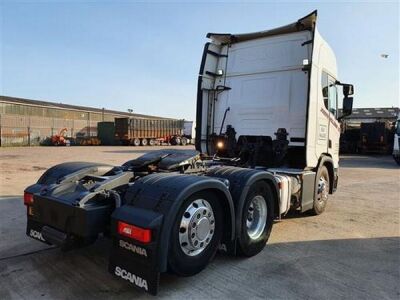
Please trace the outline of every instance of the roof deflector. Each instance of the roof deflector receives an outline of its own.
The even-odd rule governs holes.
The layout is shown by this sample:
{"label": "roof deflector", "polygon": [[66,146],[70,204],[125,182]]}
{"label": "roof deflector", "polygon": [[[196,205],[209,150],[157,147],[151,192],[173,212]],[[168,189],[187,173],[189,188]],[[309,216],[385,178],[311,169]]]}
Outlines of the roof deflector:
{"label": "roof deflector", "polygon": [[299,19],[297,22],[289,24],[285,26],[279,27],[274,29],[257,32],[242,34],[218,33],[208,33],[207,37],[219,43],[224,44],[231,43],[229,44],[250,40],[275,35],[291,33],[305,30],[309,30],[313,31],[315,27],[317,16],[317,10],[316,10],[304,17]]}

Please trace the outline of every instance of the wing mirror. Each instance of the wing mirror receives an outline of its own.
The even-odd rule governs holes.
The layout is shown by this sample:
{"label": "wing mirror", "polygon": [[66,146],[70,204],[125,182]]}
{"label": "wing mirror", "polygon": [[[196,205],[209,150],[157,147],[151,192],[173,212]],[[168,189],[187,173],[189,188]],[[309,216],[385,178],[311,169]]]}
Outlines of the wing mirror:
{"label": "wing mirror", "polygon": [[343,93],[346,98],[350,95],[353,95],[354,93],[354,86],[351,84],[342,84],[343,88]]}
{"label": "wing mirror", "polygon": [[344,94],[343,103],[342,115],[337,119],[339,120],[347,116],[351,115],[353,106],[353,97],[349,97],[349,95],[353,95],[354,93],[354,86],[351,84],[341,83],[340,81],[336,81],[335,84],[338,85],[342,86],[343,90],[343,96]]}
{"label": "wing mirror", "polygon": [[346,97],[346,95],[343,99],[343,104],[342,115],[337,119],[340,120],[345,117],[351,115],[353,106],[353,97]]}

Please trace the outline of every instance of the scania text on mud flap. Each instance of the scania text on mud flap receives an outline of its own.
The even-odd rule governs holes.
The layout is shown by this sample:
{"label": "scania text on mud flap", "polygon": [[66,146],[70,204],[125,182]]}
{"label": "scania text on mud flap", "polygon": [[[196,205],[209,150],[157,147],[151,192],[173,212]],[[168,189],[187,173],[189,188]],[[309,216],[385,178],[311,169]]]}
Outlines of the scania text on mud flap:
{"label": "scania text on mud flap", "polygon": [[[330,194],[335,192],[338,182],[340,119],[352,113],[353,85],[341,83],[337,79],[336,60],[333,52],[317,31],[316,11],[292,24],[270,30],[245,34],[208,34],[209,41],[204,48],[198,81],[195,150],[177,150],[169,149],[153,151],[116,167],[101,163],[74,162],[59,164],[46,171],[36,183],[25,190],[24,203],[27,207],[27,235],[37,240],[69,249],[93,243],[100,234],[111,238],[111,243],[108,272],[142,290],[154,294],[158,292],[160,274],[169,271],[181,276],[193,275],[203,270],[214,257],[218,249],[232,255],[253,256],[263,250],[271,233],[274,220],[283,218],[290,210],[317,215],[324,212]],[[342,115],[338,115],[338,90],[344,91]]]}

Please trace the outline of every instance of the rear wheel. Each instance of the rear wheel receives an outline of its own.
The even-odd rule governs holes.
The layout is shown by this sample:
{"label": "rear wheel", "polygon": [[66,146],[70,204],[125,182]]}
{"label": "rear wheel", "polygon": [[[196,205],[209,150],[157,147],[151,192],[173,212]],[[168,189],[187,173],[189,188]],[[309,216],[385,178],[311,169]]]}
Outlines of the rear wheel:
{"label": "rear wheel", "polygon": [[184,136],[181,140],[181,145],[185,146],[186,144],[187,146],[188,141],[189,140],[185,137]]}
{"label": "rear wheel", "polygon": [[134,138],[132,142],[133,145],[136,146],[140,146],[140,139],[138,138]]}
{"label": "rear wheel", "polygon": [[156,143],[155,139],[150,139],[149,141],[149,145],[152,146],[154,146]]}
{"label": "rear wheel", "polygon": [[147,146],[148,142],[148,140],[144,138],[141,140],[141,145],[143,146]]}
{"label": "rear wheel", "polygon": [[168,261],[169,269],[174,273],[181,276],[188,276],[193,275],[203,270],[212,259],[216,252],[223,232],[222,211],[221,206],[215,194],[208,191],[201,191],[190,196],[183,204],[177,215],[171,234],[170,241],[170,247],[168,257]]}
{"label": "rear wheel", "polygon": [[330,183],[328,169],[324,166],[322,166],[317,173],[315,187],[313,207],[311,211],[312,214],[317,215],[318,215],[324,212],[327,204],[330,187]]}
{"label": "rear wheel", "polygon": [[241,231],[238,242],[238,250],[239,254],[250,257],[255,255],[264,249],[270,235],[274,218],[274,208],[273,195],[270,187],[265,181],[259,181],[251,185],[245,201],[242,213]]}

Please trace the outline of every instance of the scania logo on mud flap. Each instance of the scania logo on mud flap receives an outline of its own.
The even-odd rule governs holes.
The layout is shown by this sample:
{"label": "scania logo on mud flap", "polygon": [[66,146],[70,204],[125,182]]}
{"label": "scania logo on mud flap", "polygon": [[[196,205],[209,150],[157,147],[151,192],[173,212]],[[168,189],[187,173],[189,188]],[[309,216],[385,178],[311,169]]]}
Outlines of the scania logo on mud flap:
{"label": "scania logo on mud flap", "polygon": [[31,229],[30,230],[29,235],[34,238],[45,242],[46,241],[43,237],[41,233],[41,232]]}
{"label": "scania logo on mud flap", "polygon": [[147,257],[147,253],[146,249],[139,247],[135,245],[134,245],[122,240],[119,240],[119,246],[123,248],[133,252],[139,255]]}
{"label": "scania logo on mud flap", "polygon": [[115,269],[115,275],[124,279],[141,288],[144,288],[147,292],[148,290],[148,285],[146,280],[123,269],[118,266],[116,266]]}

